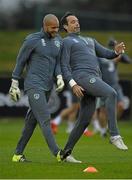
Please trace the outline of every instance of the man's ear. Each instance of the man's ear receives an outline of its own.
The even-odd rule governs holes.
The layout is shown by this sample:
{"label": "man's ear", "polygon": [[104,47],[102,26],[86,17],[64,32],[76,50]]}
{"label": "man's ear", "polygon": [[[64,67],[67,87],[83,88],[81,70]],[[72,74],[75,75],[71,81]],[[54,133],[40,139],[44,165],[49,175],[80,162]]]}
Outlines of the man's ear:
{"label": "man's ear", "polygon": [[63,27],[66,31],[67,29],[67,25],[63,25]]}

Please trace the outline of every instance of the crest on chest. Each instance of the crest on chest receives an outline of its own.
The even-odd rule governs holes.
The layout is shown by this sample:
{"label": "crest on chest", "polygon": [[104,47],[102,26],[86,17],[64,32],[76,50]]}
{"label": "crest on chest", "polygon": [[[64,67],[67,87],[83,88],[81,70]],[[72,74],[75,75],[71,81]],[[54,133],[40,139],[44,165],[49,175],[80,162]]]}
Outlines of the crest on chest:
{"label": "crest on chest", "polygon": [[60,48],[60,41],[56,40],[55,39],[54,43],[56,47]]}

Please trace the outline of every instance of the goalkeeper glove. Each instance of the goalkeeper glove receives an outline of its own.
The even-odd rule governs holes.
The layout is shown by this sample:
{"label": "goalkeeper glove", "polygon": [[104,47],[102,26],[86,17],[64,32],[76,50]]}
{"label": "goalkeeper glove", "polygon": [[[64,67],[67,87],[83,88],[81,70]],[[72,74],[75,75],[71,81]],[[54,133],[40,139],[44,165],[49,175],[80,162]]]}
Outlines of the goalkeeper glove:
{"label": "goalkeeper glove", "polygon": [[63,75],[58,75],[57,78],[57,86],[56,91],[59,92],[63,90],[61,89],[63,89],[65,84],[64,83],[62,76]]}
{"label": "goalkeeper glove", "polygon": [[16,80],[12,79],[11,87],[10,88],[9,93],[10,97],[13,101],[17,102],[20,98],[21,92],[20,94],[19,84],[18,80]]}

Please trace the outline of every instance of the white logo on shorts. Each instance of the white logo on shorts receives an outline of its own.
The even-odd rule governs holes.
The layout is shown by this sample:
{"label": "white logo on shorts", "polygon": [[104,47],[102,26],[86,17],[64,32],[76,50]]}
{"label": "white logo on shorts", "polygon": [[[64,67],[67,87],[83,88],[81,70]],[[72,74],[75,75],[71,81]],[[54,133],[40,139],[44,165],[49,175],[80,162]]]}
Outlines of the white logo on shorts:
{"label": "white logo on shorts", "polygon": [[93,77],[94,78],[91,78],[89,82],[91,83],[95,83],[96,81],[97,80]]}
{"label": "white logo on shorts", "polygon": [[40,94],[34,94],[34,99],[38,100],[40,98]]}

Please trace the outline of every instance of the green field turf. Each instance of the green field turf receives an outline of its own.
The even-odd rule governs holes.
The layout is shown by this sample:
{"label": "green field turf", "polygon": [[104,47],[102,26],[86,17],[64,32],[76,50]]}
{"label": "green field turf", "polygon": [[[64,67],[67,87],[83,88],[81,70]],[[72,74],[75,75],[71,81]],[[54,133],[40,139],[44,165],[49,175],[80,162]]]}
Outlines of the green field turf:
{"label": "green field turf", "polygon": [[[127,122],[121,121],[119,124],[120,130],[125,142],[128,146],[129,150],[125,152],[118,150],[114,146],[110,144],[108,138],[102,139],[98,134],[88,138],[83,136],[79,142],[76,146],[73,153],[76,158],[83,161],[82,164],[58,163],[54,157],[50,153],[44,141],[39,128],[37,128],[31,140],[26,149],[25,154],[33,163],[15,163],[11,162],[11,160],[16,143],[20,134],[21,129],[23,125],[23,121],[19,119],[10,119],[12,120],[5,119],[1,119],[0,122],[0,179],[8,178],[15,179],[19,178],[46,179],[93,179],[113,178],[116,179],[121,178],[123,179],[132,178],[132,121]],[[59,132],[56,136],[57,141],[60,146],[63,147],[66,141],[68,135],[65,132],[65,123],[59,128]],[[92,165],[97,168],[99,172],[94,174],[84,173],[83,170],[87,167]]]}

